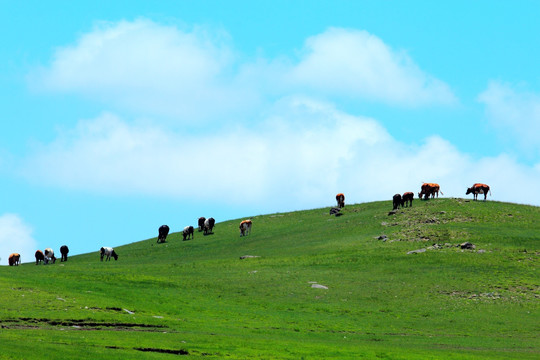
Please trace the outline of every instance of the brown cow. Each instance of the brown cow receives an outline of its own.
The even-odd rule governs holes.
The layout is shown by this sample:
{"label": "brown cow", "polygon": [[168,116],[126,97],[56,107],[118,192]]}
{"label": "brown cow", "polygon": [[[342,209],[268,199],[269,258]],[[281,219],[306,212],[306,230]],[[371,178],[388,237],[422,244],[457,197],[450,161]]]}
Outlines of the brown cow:
{"label": "brown cow", "polygon": [[20,263],[20,254],[16,253],[13,253],[9,255],[8,262],[9,266],[18,266]]}
{"label": "brown cow", "polygon": [[42,251],[41,250],[37,250],[35,253],[36,263],[36,265],[44,261],[45,257]]}
{"label": "brown cow", "polygon": [[343,208],[345,205],[345,197],[343,193],[340,193],[336,195],[336,198],[337,204],[339,208]]}
{"label": "brown cow", "polygon": [[252,226],[252,221],[248,219],[249,220],[244,220],[240,223],[239,227],[240,231],[240,236],[246,236],[250,234]]}
{"label": "brown cow", "polygon": [[405,192],[402,196],[402,204],[401,202],[402,207],[403,207],[407,205],[411,207],[412,207],[412,203],[414,198],[414,193],[412,192]]}
{"label": "brown cow", "polygon": [[478,195],[479,194],[484,194],[484,201],[486,200],[488,192],[491,194],[490,188],[488,185],[479,183],[475,183],[472,187],[467,189],[466,194],[467,195],[471,193],[473,193],[473,199],[477,201]]}
{"label": "brown cow", "polygon": [[418,197],[421,199],[423,194],[426,201],[429,198],[430,194],[432,198],[434,198],[436,193],[438,199],[439,190],[441,193],[441,195],[444,195],[440,188],[439,184],[435,183],[423,183],[421,187],[421,192],[418,193]]}

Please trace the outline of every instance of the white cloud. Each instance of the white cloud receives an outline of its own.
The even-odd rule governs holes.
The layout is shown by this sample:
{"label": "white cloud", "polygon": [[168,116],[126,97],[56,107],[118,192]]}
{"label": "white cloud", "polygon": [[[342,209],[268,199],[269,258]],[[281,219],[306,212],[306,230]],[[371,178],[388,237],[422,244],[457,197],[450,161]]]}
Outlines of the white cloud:
{"label": "white cloud", "polygon": [[437,136],[429,138],[420,146],[413,146],[397,141],[375,120],[343,113],[331,105],[293,96],[279,102],[265,121],[250,128],[236,127],[220,133],[192,134],[173,133],[151,125],[129,124],[113,114],[106,114],[94,120],[82,121],[76,129],[62,135],[55,141],[35,149],[22,164],[27,177],[48,185],[116,195],[141,195],[170,197],[186,201],[210,200],[239,206],[247,202],[261,205],[261,211],[279,211],[317,207],[330,203],[336,192],[345,192],[350,203],[392,198],[393,193],[418,190],[422,182],[438,182],[446,196],[464,197],[466,188],[476,181],[491,184],[495,200],[540,204],[540,195],[514,191],[515,180],[524,188],[532,188],[540,182],[540,166],[527,167],[504,155],[494,158],[472,159],[447,141]]}
{"label": "white cloud", "polygon": [[11,253],[17,253],[21,254],[21,262],[29,262],[34,261],[34,254],[37,249],[37,244],[32,235],[32,228],[21,219],[18,215],[12,214],[4,214],[0,216],[0,257],[2,265],[8,265],[8,258]]}
{"label": "white cloud", "polygon": [[456,99],[446,84],[422,71],[405,52],[394,51],[380,39],[364,31],[334,28],[306,40],[303,56],[297,63],[285,54],[277,58],[241,62],[228,36],[224,31],[199,27],[187,32],[172,26],[164,26],[146,19],[141,19],[130,22],[100,23],[90,32],[82,35],[75,44],[57,49],[50,65],[31,74],[28,79],[34,88],[78,94],[117,107],[146,113],[171,116],[191,124],[204,120],[223,119],[226,113],[232,118],[252,109],[269,97],[316,90],[325,94],[368,99],[394,104],[410,106],[454,103]]}
{"label": "white cloud", "polygon": [[501,133],[506,139],[512,139],[520,147],[527,152],[534,151],[536,155],[540,155],[540,94],[517,89],[508,84],[492,81],[484,92],[479,95],[478,100],[486,106],[486,112],[489,120]]}
{"label": "white cloud", "polygon": [[178,116],[186,121],[192,121],[233,109],[237,109],[251,97],[251,93],[234,84],[234,80],[228,75],[235,59],[227,34],[222,31],[210,31],[197,26],[190,32],[184,32],[176,27],[162,26],[144,18],[132,22],[122,21],[115,23],[99,23],[92,32],[82,35],[75,45],[58,48],[50,66],[30,75],[30,81],[38,88],[81,94],[106,103],[140,111]]}
{"label": "white cloud", "polygon": [[306,42],[302,59],[291,72],[291,82],[308,85],[326,93],[336,93],[353,97],[367,98],[393,104],[412,106],[431,104],[450,104],[455,103],[456,99],[449,87],[441,81],[423,72],[404,51],[396,51],[392,49],[379,38],[365,31],[351,30],[339,28],[332,28],[323,33],[309,38]]}

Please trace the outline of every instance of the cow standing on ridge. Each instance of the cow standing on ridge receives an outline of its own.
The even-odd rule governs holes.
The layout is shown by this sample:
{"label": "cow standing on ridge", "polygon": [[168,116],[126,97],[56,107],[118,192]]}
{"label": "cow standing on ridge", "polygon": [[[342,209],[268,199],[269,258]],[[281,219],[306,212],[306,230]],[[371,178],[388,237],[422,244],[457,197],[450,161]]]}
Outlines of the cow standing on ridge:
{"label": "cow standing on ridge", "polygon": [[402,201],[401,194],[395,194],[393,197],[393,210],[398,210],[401,205]]}
{"label": "cow standing on ridge", "polygon": [[194,227],[192,226],[186,226],[183,230],[183,239],[184,241],[191,238],[192,240],[194,237]]}
{"label": "cow standing on ridge", "polygon": [[340,193],[336,195],[336,199],[338,208],[342,209],[345,205],[345,197],[343,193]]}
{"label": "cow standing on ridge", "polygon": [[67,245],[64,245],[60,247],[61,258],[61,262],[67,261],[68,257],[69,249]]}
{"label": "cow standing on ridge", "polygon": [[467,189],[466,194],[467,195],[471,193],[473,193],[473,200],[477,201],[478,197],[478,194],[484,194],[484,202],[487,198],[488,191],[491,195],[490,187],[488,185],[480,183],[475,183],[472,187]]}
{"label": "cow standing on ridge", "polygon": [[431,198],[435,198],[435,194],[436,194],[438,199],[439,190],[441,193],[441,195],[444,195],[440,188],[439,184],[435,183],[423,183],[421,187],[421,192],[418,193],[418,197],[421,199],[423,194],[424,196],[424,200],[427,200],[431,194]]}
{"label": "cow standing on ridge", "polygon": [[402,196],[402,204],[401,202],[402,207],[408,206],[412,207],[412,203],[414,198],[414,193],[412,192],[405,192]]}
{"label": "cow standing on ridge", "polygon": [[169,226],[165,225],[163,225],[159,227],[158,232],[158,236],[157,243],[161,243],[165,242],[169,232]]}

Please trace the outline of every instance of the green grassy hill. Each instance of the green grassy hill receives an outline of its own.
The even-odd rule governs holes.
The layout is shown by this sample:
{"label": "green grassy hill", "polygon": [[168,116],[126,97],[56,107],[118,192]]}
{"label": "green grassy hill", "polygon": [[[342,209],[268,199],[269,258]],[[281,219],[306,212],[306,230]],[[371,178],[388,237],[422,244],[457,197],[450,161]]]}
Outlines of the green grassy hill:
{"label": "green grassy hill", "polygon": [[[165,244],[157,244],[154,238],[116,248],[119,261],[100,262],[98,252],[70,257],[69,262],[43,266],[0,267],[0,359],[117,359],[167,359],[172,357],[234,359],[309,359],[332,358],[355,359],[538,359],[540,355],[540,280],[539,272],[540,208],[497,202],[476,202],[459,199],[438,199],[428,201],[415,201],[413,206],[390,216],[391,201],[347,205],[340,217],[330,216],[328,208],[252,217],[253,229],[251,236],[239,237],[238,220],[218,223],[212,235],[204,236],[196,231],[194,240],[183,242],[179,233],[170,234]],[[465,242],[473,243],[476,249],[461,249],[458,245]],[[103,244],[96,238],[96,251]],[[257,257],[240,259],[244,254]]]}

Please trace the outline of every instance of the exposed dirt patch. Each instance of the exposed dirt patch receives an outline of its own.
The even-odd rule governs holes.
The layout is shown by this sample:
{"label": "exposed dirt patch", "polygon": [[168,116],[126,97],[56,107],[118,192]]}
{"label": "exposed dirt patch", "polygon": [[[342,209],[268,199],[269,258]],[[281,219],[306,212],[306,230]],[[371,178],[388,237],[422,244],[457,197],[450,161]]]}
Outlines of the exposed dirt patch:
{"label": "exposed dirt patch", "polygon": [[58,320],[43,318],[32,318],[20,317],[22,318],[2,320],[0,324],[2,328],[33,329],[48,327],[59,327],[77,330],[100,330],[104,328],[111,330],[124,331],[134,331],[161,332],[166,326],[136,323],[116,322],[98,322],[85,320],[75,319]]}
{"label": "exposed dirt patch", "polygon": [[170,354],[179,355],[189,355],[189,352],[186,350],[181,349],[177,350],[162,349],[156,348],[133,348],[136,350],[144,352],[153,352]]}

